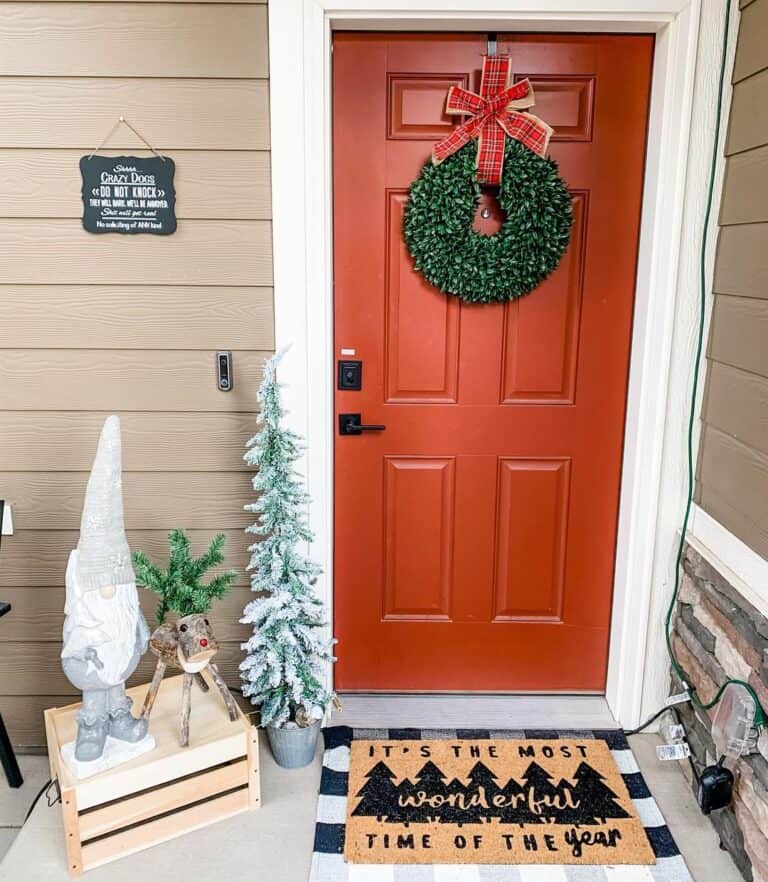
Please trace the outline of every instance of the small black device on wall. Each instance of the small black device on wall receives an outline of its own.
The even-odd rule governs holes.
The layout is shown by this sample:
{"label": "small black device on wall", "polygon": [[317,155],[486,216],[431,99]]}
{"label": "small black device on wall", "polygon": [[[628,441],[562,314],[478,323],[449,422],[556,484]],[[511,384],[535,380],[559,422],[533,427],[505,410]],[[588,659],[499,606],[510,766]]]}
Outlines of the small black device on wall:
{"label": "small black device on wall", "polygon": [[176,231],[177,223],[175,214],[174,161],[166,156],[139,157],[131,156],[105,157],[92,154],[81,158],[80,167],[82,177],[83,227],[90,233],[108,233],[169,235]]}
{"label": "small black device on wall", "polygon": [[714,765],[707,766],[700,775],[697,792],[697,800],[704,815],[709,814],[713,811],[727,807],[731,803],[733,795],[734,779],[733,773],[723,765],[724,757],[720,762]]}
{"label": "small black device on wall", "polygon": [[231,351],[220,351],[216,353],[217,375],[218,390],[227,392],[232,390],[233,386],[233,379],[232,356]]}

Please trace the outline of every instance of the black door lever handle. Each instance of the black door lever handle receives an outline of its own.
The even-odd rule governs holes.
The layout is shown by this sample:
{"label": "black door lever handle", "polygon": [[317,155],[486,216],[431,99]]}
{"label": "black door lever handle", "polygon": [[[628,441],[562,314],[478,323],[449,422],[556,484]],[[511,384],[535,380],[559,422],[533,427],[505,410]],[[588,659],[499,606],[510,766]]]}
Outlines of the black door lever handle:
{"label": "black door lever handle", "polygon": [[361,413],[346,413],[339,415],[339,431],[340,435],[359,435],[366,431],[382,431],[386,429],[386,425],[376,424],[361,424]]}

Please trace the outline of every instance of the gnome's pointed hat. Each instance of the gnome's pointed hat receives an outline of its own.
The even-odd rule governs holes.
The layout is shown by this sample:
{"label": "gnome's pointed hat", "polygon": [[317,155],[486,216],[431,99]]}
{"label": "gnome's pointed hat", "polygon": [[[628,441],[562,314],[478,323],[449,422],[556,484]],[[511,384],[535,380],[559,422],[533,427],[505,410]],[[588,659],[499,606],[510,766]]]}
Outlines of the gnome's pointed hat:
{"label": "gnome's pointed hat", "polygon": [[135,581],[129,546],[125,535],[122,490],[121,440],[119,418],[112,414],[104,423],[87,487],[84,503],[78,547],[77,573],[80,589],[86,591],[113,585],[127,584]]}

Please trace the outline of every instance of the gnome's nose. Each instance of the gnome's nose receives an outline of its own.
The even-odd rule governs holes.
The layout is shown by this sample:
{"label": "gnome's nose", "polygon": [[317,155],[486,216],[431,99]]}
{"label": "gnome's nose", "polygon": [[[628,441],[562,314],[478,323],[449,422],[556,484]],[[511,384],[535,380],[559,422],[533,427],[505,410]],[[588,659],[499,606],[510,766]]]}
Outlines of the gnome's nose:
{"label": "gnome's nose", "polygon": [[209,641],[205,638],[201,638],[199,642],[201,647],[207,647]]}

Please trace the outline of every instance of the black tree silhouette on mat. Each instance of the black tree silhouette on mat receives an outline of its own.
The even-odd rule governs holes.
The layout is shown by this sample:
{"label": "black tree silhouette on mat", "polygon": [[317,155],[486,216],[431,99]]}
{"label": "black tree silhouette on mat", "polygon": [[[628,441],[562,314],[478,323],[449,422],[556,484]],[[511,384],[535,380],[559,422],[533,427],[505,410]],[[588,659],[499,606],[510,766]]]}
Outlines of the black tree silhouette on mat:
{"label": "black tree silhouette on mat", "polygon": [[576,783],[574,790],[574,796],[579,802],[579,813],[582,819],[581,823],[597,823],[598,819],[603,823],[609,818],[627,818],[631,816],[617,801],[617,794],[604,783],[605,777],[586,762],[581,762],[573,776]]}
{"label": "black tree silhouette on mat", "polygon": [[397,796],[397,789],[393,782],[395,775],[384,762],[379,761],[365,776],[366,782],[356,795],[363,798],[352,812],[353,816],[376,816],[379,821],[384,817],[390,815],[398,807]]}
{"label": "black tree silhouette on mat", "polygon": [[469,772],[467,785],[455,777],[447,786],[447,796],[440,814],[440,821],[444,823],[455,823],[461,826],[465,824],[476,824],[490,821],[495,811],[492,800],[499,792],[496,774],[481,762],[477,762]]}
{"label": "black tree silhouette on mat", "polygon": [[418,820],[415,816],[419,811],[413,807],[412,801],[417,788],[413,782],[408,778],[404,778],[396,787],[396,792],[391,809],[386,816],[389,823],[403,823],[407,827],[412,820]]}
{"label": "black tree silhouette on mat", "polygon": [[481,823],[484,819],[490,822],[492,816],[499,814],[493,803],[493,798],[501,792],[497,782],[497,775],[479,760],[468,773],[469,783],[467,789],[470,795],[470,801],[473,795],[478,797],[485,796],[485,806],[480,804],[470,807],[468,813],[473,819]]}
{"label": "black tree silhouette on mat", "polygon": [[471,793],[470,789],[459,779],[454,777],[447,785],[447,792],[446,801],[440,813],[440,822],[445,823],[455,823],[460,826],[467,823],[480,823],[479,819],[473,817],[466,809]]}
{"label": "black tree silhouette on mat", "polygon": [[523,825],[528,824],[541,823],[542,819],[531,810],[528,800],[528,793],[527,788],[522,787],[518,780],[513,777],[500,789],[500,794],[504,800],[504,804],[497,812],[501,823]]}
{"label": "black tree silhouette on mat", "polygon": [[557,812],[555,818],[555,822],[559,824],[569,824],[578,826],[582,824],[590,824],[597,823],[590,817],[584,817],[584,807],[580,802],[579,797],[574,786],[569,780],[562,778],[557,785],[557,790],[561,800],[560,804],[562,807]]}
{"label": "black tree silhouette on mat", "polygon": [[524,789],[531,791],[528,802],[532,814],[541,822],[554,819],[558,813],[556,807],[559,794],[557,789],[552,783],[552,776],[536,762],[531,762],[523,774],[522,778],[525,783]]}
{"label": "black tree silhouette on mat", "polygon": [[356,795],[361,798],[351,815],[373,817],[391,824],[431,823],[436,822],[456,825],[491,823],[494,818],[503,824],[547,824],[596,825],[607,820],[632,817],[618,801],[617,795],[605,782],[605,777],[585,761],[581,762],[570,780],[562,777],[555,786],[551,773],[533,760],[519,778],[511,777],[503,786],[499,786],[498,775],[480,760],[468,771],[466,782],[456,776],[446,783],[447,777],[433,761],[427,761],[412,780],[406,777],[396,785],[396,774],[381,760],[368,771],[365,782]]}
{"label": "black tree silhouette on mat", "polygon": [[[444,800],[448,794],[445,774],[432,761],[428,761],[417,773],[414,788],[417,802],[419,798],[419,794],[423,793],[427,798],[440,797]],[[438,821],[442,819],[443,806],[433,806],[423,802],[421,806],[414,808],[414,813],[411,820],[424,822],[431,821]]]}

